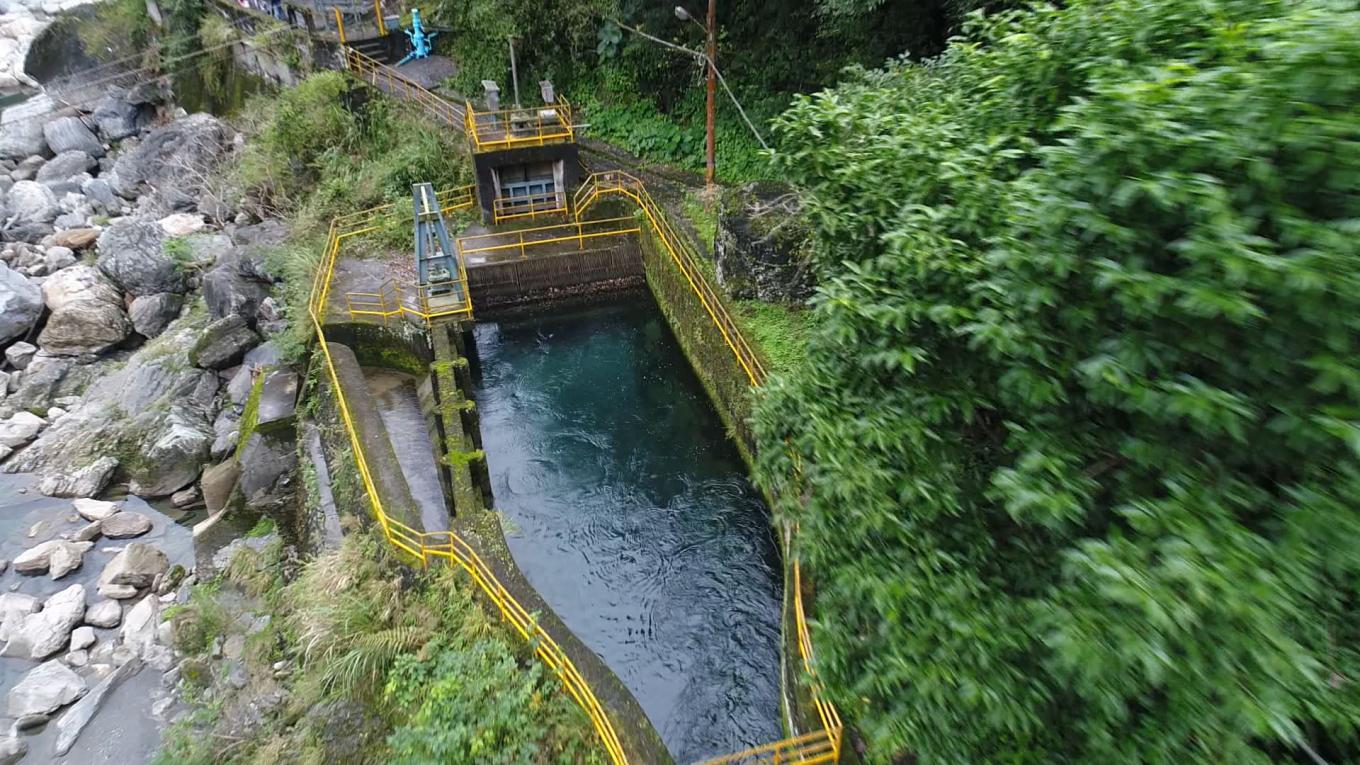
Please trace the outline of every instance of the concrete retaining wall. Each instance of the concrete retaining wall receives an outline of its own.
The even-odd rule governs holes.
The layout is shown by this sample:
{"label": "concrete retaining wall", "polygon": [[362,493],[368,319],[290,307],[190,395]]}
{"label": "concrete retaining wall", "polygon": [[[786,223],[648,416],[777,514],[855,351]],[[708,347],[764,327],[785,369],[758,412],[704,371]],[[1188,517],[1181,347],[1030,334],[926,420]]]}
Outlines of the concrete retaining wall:
{"label": "concrete retaining wall", "polygon": [[608,248],[474,265],[468,268],[469,289],[472,297],[475,315],[484,315],[488,312],[539,302],[639,287],[644,283],[644,270],[636,245],[631,242]]}

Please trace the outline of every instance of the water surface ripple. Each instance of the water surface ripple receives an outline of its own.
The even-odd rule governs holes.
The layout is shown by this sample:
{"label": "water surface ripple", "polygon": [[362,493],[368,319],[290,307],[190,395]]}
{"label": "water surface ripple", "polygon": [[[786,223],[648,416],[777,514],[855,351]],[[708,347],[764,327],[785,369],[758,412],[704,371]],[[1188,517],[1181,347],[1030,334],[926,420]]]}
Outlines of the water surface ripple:
{"label": "water surface ripple", "polygon": [[745,477],[744,467],[702,389],[650,298],[642,294],[599,307],[476,325],[477,398],[497,509],[505,516],[510,549],[524,573],[569,627],[615,671],[637,698],[678,762],[684,763],[779,739],[779,611],[781,580],[766,507]]}

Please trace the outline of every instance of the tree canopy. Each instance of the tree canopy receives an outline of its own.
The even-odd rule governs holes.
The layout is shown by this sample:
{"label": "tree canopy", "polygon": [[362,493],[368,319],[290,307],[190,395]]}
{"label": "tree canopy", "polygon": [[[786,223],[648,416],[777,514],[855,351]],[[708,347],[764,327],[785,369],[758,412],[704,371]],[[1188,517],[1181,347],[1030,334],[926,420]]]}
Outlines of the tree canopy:
{"label": "tree canopy", "polygon": [[799,551],[816,579],[814,639],[827,689],[866,738],[873,762],[911,751],[924,763],[1250,763],[1360,758],[1360,458],[1360,7],[1345,0],[1075,0],[978,19],[936,59],[859,72],[835,89],[799,99],[778,123],[777,170],[800,185],[816,233],[820,319],[804,369],[775,378],[757,405],[761,481],[781,498],[780,512],[800,522]]}

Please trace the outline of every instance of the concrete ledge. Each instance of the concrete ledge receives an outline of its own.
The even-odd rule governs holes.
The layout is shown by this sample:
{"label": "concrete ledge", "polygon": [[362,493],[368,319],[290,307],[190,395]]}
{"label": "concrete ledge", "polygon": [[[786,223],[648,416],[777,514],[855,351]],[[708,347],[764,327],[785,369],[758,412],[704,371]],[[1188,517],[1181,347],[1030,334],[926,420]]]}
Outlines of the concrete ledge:
{"label": "concrete ledge", "polygon": [[418,531],[424,531],[418,509],[401,470],[400,464],[358,361],[352,349],[339,343],[329,342],[327,346],[358,437],[366,459],[370,475],[383,501],[387,516]]}

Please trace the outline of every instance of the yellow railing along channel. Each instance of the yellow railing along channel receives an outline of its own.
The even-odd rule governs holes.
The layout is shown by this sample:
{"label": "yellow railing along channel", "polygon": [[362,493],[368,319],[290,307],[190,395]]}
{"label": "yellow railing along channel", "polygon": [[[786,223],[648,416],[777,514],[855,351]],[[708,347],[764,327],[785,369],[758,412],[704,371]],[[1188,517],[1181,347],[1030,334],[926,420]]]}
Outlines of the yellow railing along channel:
{"label": "yellow railing along channel", "polygon": [[[355,428],[352,414],[327,344],[324,326],[335,267],[345,239],[383,227],[397,214],[394,204],[334,219],[330,228],[325,251],[314,280],[308,306],[308,312],[323,355],[341,419],[348,435],[356,466],[376,519],[389,543],[427,566],[432,560],[443,559],[461,567],[496,606],[505,620],[533,647],[536,655],[558,678],[571,696],[585,710],[612,765],[625,765],[628,761],[616,732],[597,698],[565,652],[503,585],[472,547],[452,531],[432,532],[418,531],[389,517],[372,478],[361,440]],[[465,188],[441,195],[443,204],[453,203],[452,209],[473,204]]]}
{"label": "yellow railing along channel", "polygon": [[575,244],[578,251],[584,251],[587,244],[603,239],[639,234],[641,230],[632,218],[612,218],[610,219],[575,221],[571,223],[457,238],[456,243],[460,258],[471,259],[475,257],[482,259],[514,257],[527,258],[529,249],[554,245]]}
{"label": "yellow railing along channel", "polygon": [[[578,219],[602,196],[617,195],[632,200],[644,214],[662,246],[670,256],[697,296],[752,385],[759,386],[767,380],[767,369],[698,265],[689,241],[676,233],[665,213],[647,191],[641,180],[620,170],[589,175],[574,197],[573,206]],[[794,556],[792,574],[794,618],[798,648],[803,667],[811,681],[812,699],[817,712],[820,729],[769,744],[706,760],[702,765],[742,765],[799,763],[803,765],[839,762],[845,727],[835,707],[823,698],[816,675],[812,644],[807,624],[802,592],[801,566]]]}

